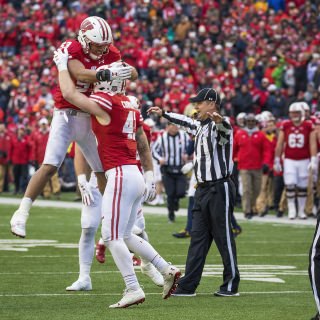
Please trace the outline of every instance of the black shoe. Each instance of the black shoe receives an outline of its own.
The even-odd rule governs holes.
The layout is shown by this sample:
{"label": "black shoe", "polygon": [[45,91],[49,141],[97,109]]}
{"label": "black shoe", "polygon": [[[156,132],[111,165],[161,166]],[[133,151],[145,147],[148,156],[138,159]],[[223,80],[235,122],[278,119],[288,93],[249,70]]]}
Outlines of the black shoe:
{"label": "black shoe", "polygon": [[168,216],[169,222],[175,222],[175,216],[174,212],[169,212]]}
{"label": "black shoe", "polygon": [[179,232],[172,234],[174,237],[179,238],[188,238],[190,237],[190,233],[184,229]]}
{"label": "black shoe", "polygon": [[312,320],[320,320],[320,316],[318,312],[313,318],[310,319]]}
{"label": "black shoe", "polygon": [[245,218],[248,219],[252,219],[253,215],[252,213],[245,213]]}
{"label": "black shoe", "polygon": [[278,209],[276,216],[276,217],[280,218],[283,217],[283,213],[284,215],[283,211],[279,211]]}
{"label": "black shoe", "polygon": [[223,297],[236,297],[241,295],[237,292],[235,292],[227,291],[219,290],[215,292],[214,295],[214,296]]}
{"label": "black shoe", "polygon": [[175,290],[171,295],[173,296],[182,297],[192,297],[196,296],[196,293],[193,291],[189,291],[184,289],[178,285],[178,286]]}
{"label": "black shoe", "polygon": [[258,216],[262,217],[266,216],[268,213],[268,207]]}

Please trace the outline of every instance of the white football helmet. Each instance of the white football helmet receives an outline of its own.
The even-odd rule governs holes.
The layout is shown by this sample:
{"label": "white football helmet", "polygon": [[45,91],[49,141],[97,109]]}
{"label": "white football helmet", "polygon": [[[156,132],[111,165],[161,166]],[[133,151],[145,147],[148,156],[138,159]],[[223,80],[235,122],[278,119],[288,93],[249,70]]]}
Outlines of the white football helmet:
{"label": "white football helmet", "polygon": [[140,109],[140,103],[139,99],[134,96],[130,95],[127,95],[127,97],[130,101],[132,105],[135,109]]}
{"label": "white football helmet", "polygon": [[[304,117],[304,110],[303,105],[299,102],[293,102],[289,107],[289,116],[292,121],[296,122],[303,121]],[[293,116],[291,113],[294,112],[300,112],[300,116]]]}
{"label": "white football helmet", "polygon": [[108,46],[113,42],[113,39],[111,29],[107,22],[104,19],[97,16],[89,17],[82,21],[78,35],[78,39],[83,49],[84,53],[89,55],[93,60],[97,60],[101,58],[103,54],[97,55],[90,52],[90,45],[91,43],[102,46],[105,45],[107,50]]}
{"label": "white football helmet", "polygon": [[[96,82],[94,86],[94,92],[104,92],[112,95],[119,94],[125,94],[126,82],[126,80],[115,79],[115,80],[110,81],[106,81]],[[108,65],[104,65],[99,67],[96,71],[98,71],[108,69],[112,67],[113,68],[122,67],[124,63],[120,61],[118,61]]]}
{"label": "white football helmet", "polygon": [[275,118],[273,114],[269,111],[263,111],[261,114],[264,120],[267,121],[271,121],[275,120]]}
{"label": "white football helmet", "polygon": [[246,115],[246,113],[242,112],[238,114],[236,118],[236,122],[239,127],[243,127],[245,126],[244,122]]}

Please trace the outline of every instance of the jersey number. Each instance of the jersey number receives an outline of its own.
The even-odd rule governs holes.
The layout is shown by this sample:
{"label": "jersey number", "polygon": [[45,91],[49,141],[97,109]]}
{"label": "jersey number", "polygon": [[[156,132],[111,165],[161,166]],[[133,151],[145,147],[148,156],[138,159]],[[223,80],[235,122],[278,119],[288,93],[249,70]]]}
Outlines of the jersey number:
{"label": "jersey number", "polygon": [[304,146],[305,139],[303,134],[298,134],[291,133],[288,137],[288,144],[290,148],[303,148]]}
{"label": "jersey number", "polygon": [[[76,90],[82,93],[85,93],[89,91],[90,87],[91,84],[89,83],[84,82],[77,80],[75,84],[76,86]],[[61,49],[66,48],[67,50],[72,43],[73,42],[68,41],[64,42],[60,45],[60,47]]]}
{"label": "jersey number", "polygon": [[136,113],[133,111],[129,111],[125,124],[124,124],[122,132],[128,135],[128,139],[133,140],[135,140],[136,119]]}

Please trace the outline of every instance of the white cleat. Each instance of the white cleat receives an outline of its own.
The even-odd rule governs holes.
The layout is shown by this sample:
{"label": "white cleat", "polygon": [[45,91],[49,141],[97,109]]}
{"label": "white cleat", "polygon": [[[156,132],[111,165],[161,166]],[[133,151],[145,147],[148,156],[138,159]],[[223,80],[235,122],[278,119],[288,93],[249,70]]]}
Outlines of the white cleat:
{"label": "white cleat", "polygon": [[163,295],[162,294],[163,299],[165,299],[169,298],[177,286],[177,282],[181,275],[181,273],[179,269],[178,268],[171,265],[169,265],[166,270],[164,276]]}
{"label": "white cleat", "polygon": [[124,291],[123,298],[117,303],[109,306],[109,308],[126,308],[133,305],[143,303],[145,300],[145,295],[142,289],[140,288],[136,290],[127,289]]}
{"label": "white cleat", "polygon": [[13,234],[19,237],[24,238],[26,237],[26,223],[30,213],[21,211],[19,209],[17,210],[16,210],[12,217],[10,221],[11,229],[12,234]]}
{"label": "white cleat", "polygon": [[91,291],[92,289],[92,285],[91,280],[92,279],[88,278],[84,280],[81,280],[79,279],[70,286],[68,287],[66,287],[66,291]]}
{"label": "white cleat", "polygon": [[156,269],[154,265],[150,262],[146,264],[143,263],[143,261],[141,261],[141,272],[147,276],[152,280],[154,284],[160,287],[163,287],[164,283],[164,281],[163,277],[160,272]]}

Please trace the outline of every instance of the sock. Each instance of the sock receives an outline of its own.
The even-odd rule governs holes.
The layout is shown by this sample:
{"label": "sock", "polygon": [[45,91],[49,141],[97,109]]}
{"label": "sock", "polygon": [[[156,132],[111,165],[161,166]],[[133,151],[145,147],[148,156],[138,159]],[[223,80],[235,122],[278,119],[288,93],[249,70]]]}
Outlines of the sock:
{"label": "sock", "polygon": [[306,216],[304,212],[305,207],[307,198],[307,189],[302,188],[298,188],[298,198],[297,196],[298,204],[298,215],[301,219],[302,218]]}
{"label": "sock", "polygon": [[123,239],[119,239],[117,240],[107,241],[106,244],[111,253],[115,263],[117,266],[124,280],[127,289],[136,290],[140,287],[133,267],[131,255]]}
{"label": "sock", "polygon": [[162,273],[166,271],[168,264],[148,242],[137,236],[133,234],[128,238],[124,240],[128,248],[136,254],[137,254],[142,258],[144,263],[146,264],[146,263],[150,262]]}
{"label": "sock", "polygon": [[287,197],[288,211],[288,217],[293,219],[296,218],[296,212],[295,195],[295,190],[287,187],[286,193]]}
{"label": "sock", "polygon": [[28,212],[28,214],[30,210],[32,205],[32,201],[31,198],[25,197],[23,197],[20,204],[19,209],[20,210],[24,212]]}
{"label": "sock", "polygon": [[82,229],[82,231],[79,243],[79,264],[80,268],[79,279],[85,279],[91,276],[90,275],[90,274],[92,262],[94,254],[95,246],[95,237],[96,229],[94,228],[84,228],[86,229]]}

